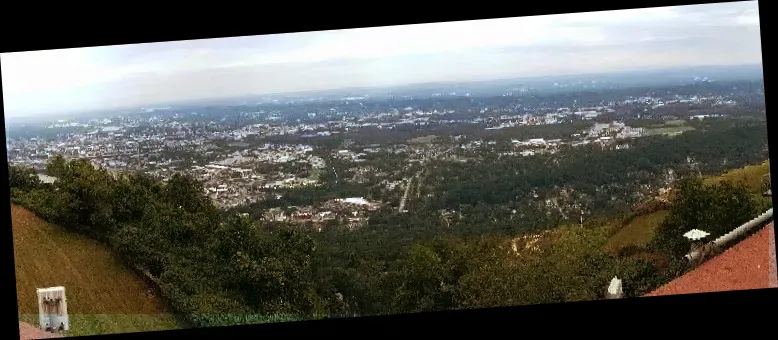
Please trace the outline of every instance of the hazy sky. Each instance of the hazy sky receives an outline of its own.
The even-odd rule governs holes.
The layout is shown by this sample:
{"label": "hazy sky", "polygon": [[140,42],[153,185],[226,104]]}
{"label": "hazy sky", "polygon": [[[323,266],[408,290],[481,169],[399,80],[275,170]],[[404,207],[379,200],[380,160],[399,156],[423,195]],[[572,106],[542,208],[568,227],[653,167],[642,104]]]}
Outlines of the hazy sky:
{"label": "hazy sky", "polygon": [[0,54],[5,111],[6,117],[118,107],[141,106],[158,102],[359,86],[390,85],[435,81],[468,80],[625,70],[645,67],[762,63],[757,0],[731,3],[456,22],[173,42],[10,53]]}

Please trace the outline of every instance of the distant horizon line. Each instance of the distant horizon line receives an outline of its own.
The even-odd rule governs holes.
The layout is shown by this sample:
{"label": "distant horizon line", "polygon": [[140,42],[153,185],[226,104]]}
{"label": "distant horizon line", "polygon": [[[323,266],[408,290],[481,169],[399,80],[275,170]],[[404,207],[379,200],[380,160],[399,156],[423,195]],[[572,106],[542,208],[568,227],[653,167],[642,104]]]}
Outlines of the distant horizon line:
{"label": "distant horizon line", "polygon": [[[141,106],[137,105],[121,107],[80,110],[76,113],[70,113],[77,115],[128,110],[139,110],[153,108],[174,107],[208,101],[218,101],[241,100],[250,97],[297,95],[328,92],[386,89],[405,87],[431,85],[460,84],[472,84],[505,81],[520,81],[541,80],[545,78],[560,78],[582,76],[599,76],[623,74],[642,72],[650,73],[680,69],[688,70],[698,68],[732,68],[755,67],[763,68],[763,62],[758,63],[728,64],[706,64],[690,66],[677,66],[640,68],[607,72],[585,72],[530,76],[515,76],[468,80],[450,80],[417,82],[389,85],[373,85],[337,87],[322,89],[260,93],[204,98],[149,103]],[[7,124],[9,120],[40,119],[50,119],[63,114],[61,111],[48,113],[8,115],[4,108],[4,117]]]}
{"label": "distant horizon line", "polygon": [[[415,82],[391,85],[377,85],[355,86],[340,87],[323,89],[274,92],[249,94],[233,96],[229,96],[195,99],[176,101],[179,105],[186,102],[229,100],[234,99],[236,100],[254,96],[277,96],[314,93],[331,91],[334,92],[340,91],[361,90],[388,89],[400,87],[406,87],[428,85],[461,84],[484,83],[491,82],[519,80],[527,81],[530,80],[540,80],[544,78],[558,78],[582,76],[600,76],[639,72],[648,72],[667,71],[677,69],[683,69],[687,70],[697,68],[725,68],[756,67],[763,68],[763,63],[743,63],[741,64],[704,64],[692,66],[676,66],[662,67],[640,68],[608,72],[591,72],[569,73],[550,75],[526,76],[514,76],[472,80],[453,80],[433,81]],[[142,107],[135,106],[131,108],[137,109],[174,106],[175,102],[166,102],[168,103],[157,102],[157,103],[145,105]],[[130,108],[121,108],[115,110],[125,110]]]}

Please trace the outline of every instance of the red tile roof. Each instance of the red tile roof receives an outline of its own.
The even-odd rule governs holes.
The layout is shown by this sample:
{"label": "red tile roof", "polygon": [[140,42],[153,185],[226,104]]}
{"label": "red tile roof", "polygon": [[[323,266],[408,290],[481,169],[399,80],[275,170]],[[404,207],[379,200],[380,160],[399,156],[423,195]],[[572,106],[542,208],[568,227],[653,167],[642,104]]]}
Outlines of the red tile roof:
{"label": "red tile roof", "polygon": [[20,334],[20,340],[44,339],[53,338],[61,338],[60,335],[44,331],[39,328],[24,322],[19,322]]}
{"label": "red tile roof", "polygon": [[695,269],[646,295],[651,296],[683,294],[769,288],[778,287],[778,276],[776,272],[775,229],[772,222],[758,232],[715,257],[707,261]]}

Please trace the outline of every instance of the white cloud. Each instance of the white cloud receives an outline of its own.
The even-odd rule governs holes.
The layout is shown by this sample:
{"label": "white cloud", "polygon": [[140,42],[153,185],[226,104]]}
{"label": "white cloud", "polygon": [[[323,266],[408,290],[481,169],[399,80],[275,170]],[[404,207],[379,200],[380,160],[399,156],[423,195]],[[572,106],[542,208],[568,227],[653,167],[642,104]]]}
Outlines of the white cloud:
{"label": "white cloud", "polygon": [[[759,18],[756,1],[737,3],[614,11],[413,25],[247,37],[2,54],[2,81],[6,109],[20,110],[31,107],[94,106],[116,101],[139,102],[168,96],[197,98],[215,93],[262,91],[289,91],[314,85],[319,88],[348,86],[373,82],[425,81],[422,78],[493,77],[512,69],[512,76],[537,70],[553,73],[615,68],[648,60],[653,64],[691,63],[712,61],[731,62],[757,59]],[[221,76],[218,88],[205,77],[192,76],[198,72],[205,74],[230,74],[229,80]],[[592,52],[605,50],[614,51],[606,54]],[[639,49],[651,45],[655,50]],[[194,84],[194,78],[205,83]]]}
{"label": "white cloud", "polygon": [[2,77],[4,91],[9,90],[9,94],[24,93],[34,91],[43,91],[60,88],[66,86],[76,86],[87,83],[97,75],[101,73],[97,65],[89,62],[88,55],[79,49],[13,53],[4,54],[0,57],[3,67]]}
{"label": "white cloud", "polygon": [[746,26],[760,26],[760,21],[759,14],[757,10],[753,10],[743,14],[744,15],[739,15],[735,16],[735,20],[738,24]]}
{"label": "white cloud", "polygon": [[229,67],[283,63],[302,63],[321,62],[337,59],[374,59],[398,56],[438,53],[458,53],[475,50],[516,46],[529,46],[543,44],[585,44],[600,43],[606,40],[603,32],[596,27],[567,27],[555,25],[553,19],[546,17],[514,18],[383,27],[307,33],[298,35],[306,43],[298,49],[266,53],[246,53],[244,57],[218,66]]}

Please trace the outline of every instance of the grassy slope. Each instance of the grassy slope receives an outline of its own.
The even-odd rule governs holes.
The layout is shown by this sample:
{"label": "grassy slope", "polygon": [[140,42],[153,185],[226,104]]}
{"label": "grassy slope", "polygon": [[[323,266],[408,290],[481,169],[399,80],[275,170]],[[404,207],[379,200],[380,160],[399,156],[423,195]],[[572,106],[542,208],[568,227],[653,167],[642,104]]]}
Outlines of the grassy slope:
{"label": "grassy slope", "polygon": [[770,167],[769,160],[762,163],[757,165],[750,165],[743,168],[732,170],[720,176],[707,178],[705,179],[706,183],[711,184],[717,183],[726,180],[736,184],[740,183],[744,184],[749,191],[762,198],[762,185],[763,177],[768,175]]}
{"label": "grassy slope", "polygon": [[[610,239],[608,245],[609,250],[617,250],[627,245],[643,246],[647,245],[653,237],[654,230],[659,226],[667,215],[668,211],[664,210],[635,218],[632,222],[617,231]],[[761,164],[747,166],[743,168],[731,170],[719,176],[705,178],[706,184],[715,184],[725,180],[735,183],[743,183],[753,195],[758,202],[764,201],[769,203],[769,198],[762,197],[762,178],[769,173],[769,161],[766,161]]]}
{"label": "grassy slope", "polygon": [[[12,205],[12,223],[20,320],[37,325],[37,300],[36,287],[64,286],[67,290],[68,310],[71,320],[71,330],[69,335],[88,335],[174,329],[181,328],[180,324],[172,315],[167,313],[160,299],[149,294],[150,290],[141,279],[119,262],[108,249],[92,240],[69,232],[45,222],[26,209]],[[48,261],[52,259],[62,259],[60,263]]]}
{"label": "grassy slope", "polygon": [[660,225],[670,211],[662,210],[645,215],[637,217],[627,225],[623,227],[610,238],[607,245],[609,250],[617,251],[623,247],[631,245],[640,247],[647,246],[653,238],[655,229]]}

